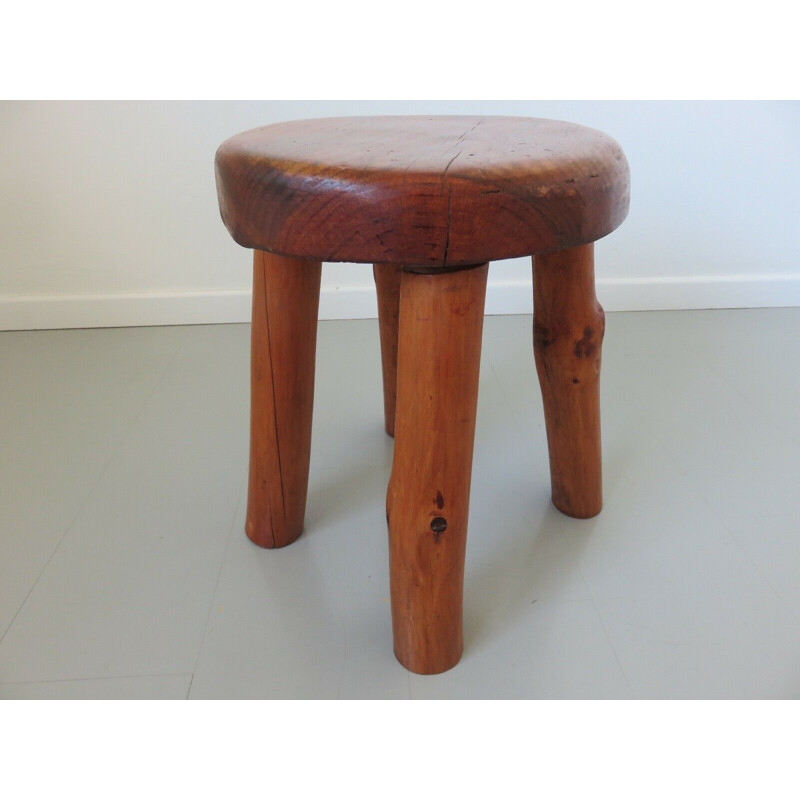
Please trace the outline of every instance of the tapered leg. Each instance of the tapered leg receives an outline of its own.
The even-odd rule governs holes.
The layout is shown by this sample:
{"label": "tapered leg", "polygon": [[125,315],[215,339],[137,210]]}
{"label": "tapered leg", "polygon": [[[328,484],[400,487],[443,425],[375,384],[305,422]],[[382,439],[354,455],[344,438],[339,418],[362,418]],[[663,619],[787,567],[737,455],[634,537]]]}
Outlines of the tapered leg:
{"label": "tapered leg", "polygon": [[321,270],[321,263],[278,256],[255,250],[251,347],[251,418],[250,463],[246,525],[246,533],[254,543],[267,548],[282,547],[296,540],[302,531],[305,511],[310,457],[316,339]]}
{"label": "tapered leg", "polygon": [[377,292],[383,379],[385,429],[388,435],[394,437],[397,375],[397,356],[398,328],[402,266],[393,264],[374,264],[373,269]]}
{"label": "tapered leg", "polygon": [[392,474],[387,495],[387,519],[389,530],[390,578],[395,655],[412,672],[430,674],[442,672],[456,665],[463,650],[462,602],[464,568],[485,292],[488,264],[466,270],[432,275],[404,272],[402,277],[398,353],[396,437]]}
{"label": "tapered leg", "polygon": [[534,258],[533,273],[534,295],[534,354],[542,392],[550,459],[552,499],[555,506],[569,516],[584,518],[595,516],[602,509],[602,498],[599,384],[604,323],[604,313],[595,296],[593,243]]}

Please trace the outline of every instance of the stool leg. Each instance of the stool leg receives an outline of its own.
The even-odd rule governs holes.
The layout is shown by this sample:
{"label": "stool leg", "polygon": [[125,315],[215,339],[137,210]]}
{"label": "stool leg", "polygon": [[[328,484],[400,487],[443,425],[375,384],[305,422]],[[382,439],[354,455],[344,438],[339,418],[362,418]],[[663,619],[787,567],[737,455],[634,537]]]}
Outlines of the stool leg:
{"label": "stool leg", "polygon": [[534,355],[542,392],[549,451],[553,503],[562,512],[572,517],[589,518],[599,513],[602,507],[601,455],[599,387],[602,342],[604,333],[604,313],[595,296],[593,243],[545,255],[534,256],[533,269],[534,301]]}
{"label": "stool leg", "polygon": [[389,436],[394,436],[397,375],[397,344],[402,266],[391,264],[374,264],[373,271],[377,292],[383,379],[385,430]]}
{"label": "stool leg", "polygon": [[389,530],[390,579],[395,656],[409,671],[425,674],[441,673],[457,664],[463,649],[462,606],[464,566],[485,294],[488,264],[445,274],[402,273],[398,358],[396,432],[393,467],[387,495],[387,519]]}
{"label": "stool leg", "polygon": [[279,256],[255,250],[251,344],[251,419],[248,500],[245,530],[249,538],[260,547],[273,548],[288,545],[298,538],[303,528],[309,471],[317,323],[321,272],[321,263]]}

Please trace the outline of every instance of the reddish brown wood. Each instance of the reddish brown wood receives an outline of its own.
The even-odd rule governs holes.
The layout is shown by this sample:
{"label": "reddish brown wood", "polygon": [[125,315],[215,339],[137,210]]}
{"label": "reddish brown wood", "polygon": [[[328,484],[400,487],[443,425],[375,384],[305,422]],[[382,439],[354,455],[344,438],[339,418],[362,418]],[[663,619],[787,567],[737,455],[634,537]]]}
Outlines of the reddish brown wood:
{"label": "reddish brown wood", "polygon": [[431,674],[447,670],[457,663],[463,650],[462,603],[464,568],[485,292],[488,264],[471,269],[441,274],[404,273],[402,279],[398,355],[396,437],[393,467],[387,495],[387,519],[389,530],[390,576],[395,655],[412,672]]}
{"label": "reddish brown wood", "polygon": [[246,132],[224,142],[216,156],[217,188],[222,218],[237,243],[254,249],[251,452],[246,530],[252,541],[269,548],[294,542],[302,530],[308,480],[316,334],[321,261],[373,262],[379,307],[386,432],[397,437],[387,499],[394,648],[400,663],[418,673],[439,673],[457,664],[463,648],[462,595],[487,261],[534,255],[534,353],[544,399],[554,504],[565,513],[579,518],[596,515],[602,506],[599,383],[604,314],[595,297],[592,242],[616,228],[628,214],[629,168],[618,143],[601,132],[564,122],[515,117],[362,117],[286,122]]}
{"label": "reddish brown wood", "polygon": [[221,215],[233,238],[243,246],[317,260],[412,264],[440,268],[534,254],[591,242],[611,232],[626,216],[629,199],[628,166],[619,144],[602,132],[566,122],[519,117],[392,116],[335,118],[285,122],[242,133],[224,142],[216,154],[216,173]]}
{"label": "reddish brown wood", "polygon": [[316,339],[321,270],[321,264],[255,251],[254,258],[251,370],[251,420],[250,465],[246,527],[247,536],[259,546],[270,548],[285,546],[296,540],[302,531],[305,511],[310,457]]}
{"label": "reddish brown wood", "polygon": [[374,264],[373,269],[377,292],[383,380],[385,429],[389,436],[394,436],[397,375],[397,344],[402,266],[390,264]]}
{"label": "reddish brown wood", "polygon": [[550,459],[552,499],[555,506],[569,516],[584,518],[595,516],[602,507],[601,451],[599,389],[602,344],[605,326],[603,310],[596,298],[592,244],[535,257],[533,265],[534,287],[534,353],[543,399]]}

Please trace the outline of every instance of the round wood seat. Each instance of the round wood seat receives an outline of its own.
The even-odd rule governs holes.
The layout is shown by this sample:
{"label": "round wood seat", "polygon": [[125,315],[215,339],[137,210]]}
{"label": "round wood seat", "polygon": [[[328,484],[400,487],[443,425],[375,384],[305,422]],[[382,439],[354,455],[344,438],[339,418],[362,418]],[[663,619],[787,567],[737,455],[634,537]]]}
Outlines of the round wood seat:
{"label": "round wood seat", "polygon": [[520,117],[420,116],[330,118],[280,123],[241,133],[225,141],[216,153],[217,187],[222,218],[233,238],[244,247],[318,261],[342,261],[412,265],[437,270],[526,255],[534,255],[593,242],[614,230],[626,217],[629,201],[629,171],[625,156],[616,141],[602,132],[567,122]]}

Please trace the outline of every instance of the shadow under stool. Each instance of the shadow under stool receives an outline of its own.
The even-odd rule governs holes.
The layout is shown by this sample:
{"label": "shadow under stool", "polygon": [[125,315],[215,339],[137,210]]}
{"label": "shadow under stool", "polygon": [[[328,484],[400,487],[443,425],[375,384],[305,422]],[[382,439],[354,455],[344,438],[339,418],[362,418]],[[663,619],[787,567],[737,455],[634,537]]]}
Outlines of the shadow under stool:
{"label": "shadow under stool", "polygon": [[462,596],[484,304],[489,261],[532,255],[534,304],[533,350],[543,398],[549,451],[553,503],[561,512],[580,519],[595,516],[602,507],[599,379],[605,316],[594,292],[593,242],[614,230],[626,218],[629,201],[629,169],[620,145],[604,133],[571,123],[522,117],[389,116],[332,118],[280,123],[242,133],[224,142],[216,154],[217,188],[222,219],[236,243],[254,250],[251,394],[251,440],[246,533],[253,542],[267,548],[287,546],[299,537],[303,527],[309,471],[317,323],[322,261],[372,263],[378,298],[386,431],[396,442],[386,501],[394,651],[402,665],[417,673],[440,673],[456,665],[463,651]]}

